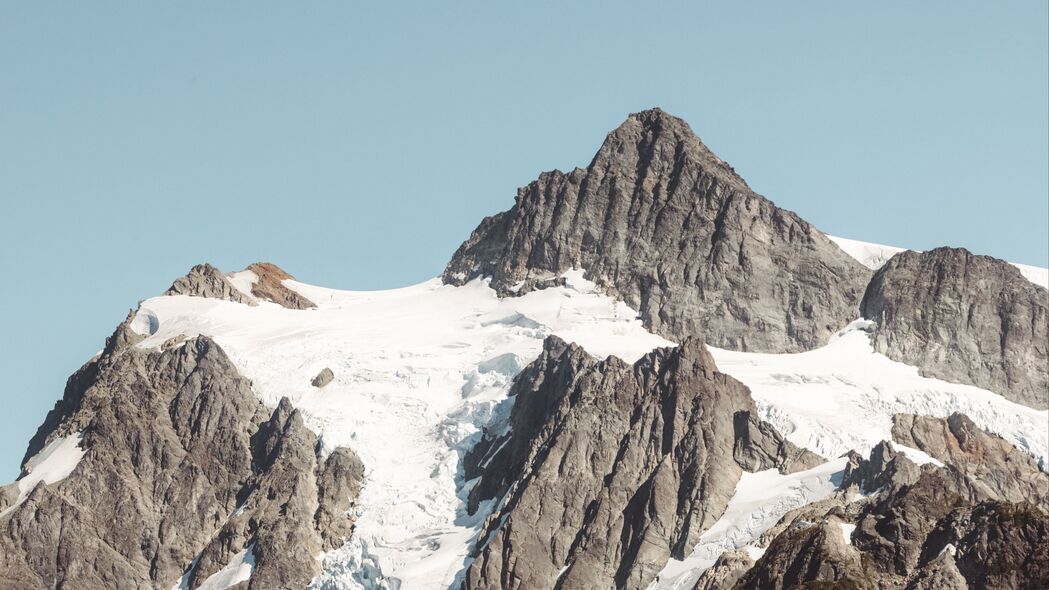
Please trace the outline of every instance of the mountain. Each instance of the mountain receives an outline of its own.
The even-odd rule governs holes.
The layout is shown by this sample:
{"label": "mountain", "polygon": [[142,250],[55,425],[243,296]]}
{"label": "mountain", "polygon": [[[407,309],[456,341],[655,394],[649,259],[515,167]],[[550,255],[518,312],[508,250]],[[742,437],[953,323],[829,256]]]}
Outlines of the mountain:
{"label": "mountain", "polygon": [[97,355],[78,370],[28,446],[20,479],[0,489],[0,589],[74,588],[430,590],[801,588],[1034,588],[1049,585],[1049,415],[1046,393],[1046,272],[946,247],[922,253],[831,237],[755,193],[680,120],[656,109],[632,115],[607,137],[587,169],[546,173],[521,190],[511,210],[484,220],[453,256],[442,277],[401,289],[357,293],[303,284],[270,262],[229,274],[203,263],[128,314]]}
{"label": "mountain", "polygon": [[737,350],[765,352],[795,352],[818,347],[841,326],[856,318],[856,309],[871,273],[808,223],[752,191],[733,169],[711,152],[682,120],[655,109],[631,115],[621,126],[609,134],[588,167],[567,173],[549,172],[519,191],[512,209],[485,219],[454,255],[442,278],[456,286],[482,276],[492,278],[492,287],[504,294],[527,292],[574,268],[586,269],[587,277],[640,312],[647,328],[675,341],[700,333],[710,345]]}

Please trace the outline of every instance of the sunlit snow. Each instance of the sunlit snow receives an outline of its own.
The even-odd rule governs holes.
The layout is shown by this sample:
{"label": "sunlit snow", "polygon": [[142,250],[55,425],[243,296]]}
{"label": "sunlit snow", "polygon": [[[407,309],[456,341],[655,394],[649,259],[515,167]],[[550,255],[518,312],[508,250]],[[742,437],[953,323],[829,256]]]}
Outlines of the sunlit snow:
{"label": "sunlit snow", "polygon": [[83,456],[85,451],[79,446],[83,435],[78,432],[59,438],[54,439],[25,464],[26,475],[17,481],[19,494],[14,503],[6,509],[0,512],[0,516],[7,514],[25,501],[34,488],[41,482],[48,484],[53,484],[67,477],[75,468]]}
{"label": "sunlit snow", "polygon": [[[284,395],[305,412],[309,425],[319,433],[325,449],[349,445],[363,460],[367,471],[354,540],[321,559],[326,572],[315,581],[316,587],[355,588],[381,586],[383,578],[398,578],[403,589],[447,587],[463,567],[469,544],[487,513],[465,516],[459,455],[478,439],[481,427],[509,409],[504,402],[512,377],[540,353],[544,336],[553,334],[578,343],[597,356],[615,355],[632,362],[655,347],[672,344],[646,331],[631,309],[595,292],[579,272],[568,274],[570,286],[533,292],[521,297],[500,299],[482,280],[457,288],[434,280],[407,288],[374,292],[335,291],[288,281],[284,283],[320,305],[318,309],[298,311],[263,302],[255,307],[218,300],[183,296],[154,298],[144,302],[139,313],[156,318],[157,328],[141,347],[158,347],[174,336],[210,335],[221,345],[266,404],[274,405]],[[325,367],[332,368],[336,380],[319,391],[309,381]]]}
{"label": "sunlit snow", "polygon": [[[197,586],[195,590],[224,590],[244,581],[249,580],[254,569],[255,564],[254,545],[250,546],[235,554],[227,565],[207,578],[201,585]],[[197,563],[195,559],[190,568],[171,590],[189,590],[190,577]]]}
{"label": "sunlit snow", "polygon": [[[471,543],[493,507],[490,501],[473,517],[463,512],[467,486],[459,470],[460,455],[477,441],[484,426],[497,428],[510,409],[506,397],[512,378],[540,353],[543,338],[551,333],[581,345],[596,356],[616,355],[631,362],[655,347],[673,344],[646,331],[632,309],[601,294],[576,271],[567,274],[567,285],[502,299],[480,279],[459,288],[444,285],[437,279],[407,288],[372,292],[338,291],[288,280],[283,283],[318,304],[318,309],[290,310],[266,301],[254,306],[196,297],[157,297],[143,302],[133,324],[138,332],[151,335],[139,346],[159,347],[172,338],[204,334],[218,341],[264,402],[272,406],[285,395],[301,410],[327,450],[344,445],[359,453],[366,467],[366,482],[358,503],[355,535],[342,547],[320,556],[323,571],[311,587],[331,589],[398,588],[404,590],[447,589],[464,568]],[[734,497],[734,512],[720,520],[686,561],[669,564],[677,573],[660,579],[693,578],[727,547],[761,551],[752,542],[786,510],[830,493],[833,473],[841,469],[839,457],[849,449],[865,454],[880,440],[891,438],[891,416],[899,411],[943,417],[957,410],[1046,462],[1049,412],[1022,407],[986,390],[921,377],[915,369],[874,352],[869,341],[870,323],[859,320],[846,327],[823,348],[799,354],[760,354],[711,349],[720,369],[749,385],[761,415],[794,442],[835,460],[808,472],[787,476],[771,473],[745,475],[744,483],[761,480],[765,492],[779,494],[760,502]],[[336,378],[322,390],[312,387],[309,381],[327,366]],[[250,276],[237,274],[233,279],[239,289],[250,289]]]}

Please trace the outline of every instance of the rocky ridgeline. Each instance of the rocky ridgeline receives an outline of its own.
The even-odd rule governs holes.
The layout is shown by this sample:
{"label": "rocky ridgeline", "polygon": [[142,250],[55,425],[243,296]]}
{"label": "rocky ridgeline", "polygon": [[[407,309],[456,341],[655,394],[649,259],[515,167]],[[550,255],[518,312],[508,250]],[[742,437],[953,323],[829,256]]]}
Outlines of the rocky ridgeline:
{"label": "rocky ridgeline", "polygon": [[272,263],[261,262],[249,265],[244,271],[253,273],[255,278],[251,285],[250,294],[244,293],[235,287],[228,276],[215,267],[206,263],[194,266],[188,274],[176,280],[163,295],[182,295],[220,299],[254,306],[260,301],[268,301],[289,309],[307,309],[317,307],[313,302],[282,284],[284,280],[294,280],[294,277]]}
{"label": "rocky ridgeline", "polygon": [[1049,408],[1049,291],[1026,280],[1015,267],[1001,260],[973,254],[963,249],[940,248],[922,253],[907,251],[895,255],[876,273],[867,288],[861,307],[862,316],[877,322],[879,326],[874,342],[877,349],[893,359],[919,367],[923,374],[951,381],[971,384],[1000,393],[1009,399],[1037,409]]}
{"label": "rocky ridgeline", "polygon": [[860,590],[892,588],[951,590],[990,589],[1015,590],[1049,587],[1049,477],[1027,456],[1005,441],[978,429],[966,416],[956,414],[946,419],[897,415],[892,436],[944,463],[942,467],[930,463],[918,466],[887,443],[878,444],[867,459],[851,453],[839,492],[832,498],[791,511],[759,540],[764,552],[756,562],[743,551],[727,552],[702,576],[694,589],[779,590],[790,588],[843,588]]}
{"label": "rocky ridgeline", "polygon": [[674,341],[701,335],[708,344],[728,349],[770,352],[794,352],[819,347],[834,332],[856,318],[858,305],[870,273],[806,221],[752,191],[733,169],[711,152],[682,120],[655,109],[631,115],[619,128],[610,133],[588,167],[567,173],[549,172],[519,191],[512,209],[485,219],[454,255],[443,276],[446,283],[461,284],[479,276],[491,277],[493,286],[504,294],[524,293],[573,268],[585,269],[589,278],[639,311],[647,327]]}
{"label": "rocky ridgeline", "polygon": [[262,589],[303,588],[318,571],[317,553],[342,544],[353,527],[347,513],[359,492],[364,468],[352,451],[341,447],[325,458],[318,455],[316,438],[285,398],[273,413],[264,407],[221,349],[206,336],[169,342],[160,350],[142,350],[133,345],[143,338],[130,330],[131,316],[108,341],[104,352],[70,377],[63,399],[57,403],[30,444],[27,460],[55,439],[81,432],[84,454],[70,475],[53,484],[38,484],[21,504],[13,505],[18,495],[17,482],[0,491],[0,509],[9,508],[0,523],[0,587],[26,590],[50,588],[169,588],[188,571],[188,587],[194,588],[227,565],[236,554],[250,547],[255,557],[254,574],[244,587]]}
{"label": "rocky ridgeline", "polygon": [[703,344],[693,338],[672,349],[658,349],[632,365],[613,357],[599,362],[578,346],[550,336],[540,357],[522,371],[510,394],[516,398],[506,435],[485,440],[466,461],[467,479],[480,476],[470,495],[471,511],[484,499],[502,498],[501,509],[491,516],[475,560],[466,570],[464,589],[556,588],[645,588],[671,556],[682,558],[723,513],[743,471],[776,468],[786,471],[811,467],[825,460],[786,441],[770,426],[757,420],[754,404],[745,385],[719,372]]}

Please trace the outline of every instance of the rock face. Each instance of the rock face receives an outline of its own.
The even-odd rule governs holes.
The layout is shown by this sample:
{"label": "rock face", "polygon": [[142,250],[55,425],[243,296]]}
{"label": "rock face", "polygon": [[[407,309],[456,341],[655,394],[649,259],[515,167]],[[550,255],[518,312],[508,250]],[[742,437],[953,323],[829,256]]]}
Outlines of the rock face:
{"label": "rock face", "polygon": [[176,280],[164,294],[169,295],[182,295],[220,299],[250,305],[257,304],[252,298],[239,291],[226,277],[220,270],[210,264],[204,263],[193,267],[188,274]]}
{"label": "rock face", "polygon": [[875,347],[891,358],[919,367],[923,374],[951,381],[971,384],[997,392],[1009,399],[1039,409],[1049,408],[1049,291],[1026,280],[1015,267],[1001,260],[972,254],[965,249],[940,248],[922,253],[908,251],[897,254],[878,270],[868,286],[862,302],[861,315],[878,323],[879,329],[875,338]]}
{"label": "rock face", "polygon": [[364,468],[349,449],[339,449],[324,460],[316,455],[317,440],[285,398],[272,414],[256,399],[247,380],[240,376],[222,350],[205,336],[166,343],[163,350],[141,350],[132,345],[142,338],[129,329],[130,317],[108,341],[104,352],[70,378],[64,395],[30,444],[27,460],[54,441],[80,432],[83,455],[67,477],[49,484],[40,483],[18,504],[19,483],[9,485],[2,495],[6,509],[0,519],[0,578],[6,586],[29,590],[40,588],[169,588],[185,574],[188,587],[196,588],[245,549],[251,550],[255,566],[246,588],[303,588],[318,570],[315,554],[346,537],[352,525],[346,513],[358,492]]}
{"label": "rock face", "polygon": [[921,450],[940,461],[955,467],[981,488],[981,495],[1009,502],[1034,502],[1049,505],[1049,477],[1030,456],[1018,451],[1011,443],[979,428],[964,414],[954,413],[946,419],[901,414],[895,415],[892,432],[893,438],[901,444]]}
{"label": "rock face", "polygon": [[566,270],[582,267],[592,281],[640,311],[647,327],[675,341],[698,334],[710,345],[737,350],[791,352],[817,348],[836,330],[853,320],[870,272],[804,220],[753,192],[731,167],[714,155],[693,133],[685,122],[656,109],[634,114],[608,136],[588,167],[567,173],[549,172],[519,191],[512,209],[485,219],[456,253],[443,274],[444,282],[458,285],[477,277],[492,277],[492,286],[506,296],[542,286]]}
{"label": "rock face", "polygon": [[[867,460],[852,454],[837,497],[790,512],[759,541],[768,547],[753,565],[729,554],[701,577],[696,588],[775,589],[800,588],[1019,589],[1048,587],[1049,581],[1049,507],[1045,495],[1048,477],[1024,454],[997,437],[977,429],[961,414],[945,419],[899,415],[895,419],[894,437],[947,463],[942,468],[929,463],[919,467],[886,443],[878,445]],[[718,580],[728,580],[731,584],[710,586]]]}
{"label": "rock face", "polygon": [[258,278],[251,288],[252,295],[259,299],[272,302],[290,309],[307,309],[317,307],[314,303],[300,294],[288,288],[283,284],[284,280],[294,280],[294,277],[272,263],[260,262],[249,265],[246,270],[253,272]]}
{"label": "rock face", "polygon": [[721,516],[744,468],[809,468],[823,459],[793,446],[770,427],[754,419],[754,406],[746,387],[718,371],[703,344],[692,338],[673,349],[657,349],[632,366],[614,357],[599,362],[577,346],[549,336],[542,355],[520,374],[510,394],[516,398],[506,434],[485,440],[467,460],[467,479],[481,475],[470,496],[471,511],[485,500],[502,498],[500,509],[493,514],[481,536],[476,558],[465,572],[464,589],[587,588],[644,588],[672,555],[680,558],[694,546],[700,534]]}

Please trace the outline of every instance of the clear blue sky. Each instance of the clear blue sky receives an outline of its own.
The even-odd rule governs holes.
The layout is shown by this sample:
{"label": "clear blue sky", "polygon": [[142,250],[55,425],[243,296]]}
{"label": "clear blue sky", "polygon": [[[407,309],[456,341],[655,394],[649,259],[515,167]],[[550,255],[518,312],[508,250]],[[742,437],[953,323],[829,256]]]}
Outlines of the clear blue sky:
{"label": "clear blue sky", "polygon": [[102,346],[104,338],[138,300],[158,294],[196,262],[209,261],[228,271],[258,260],[272,260],[307,282],[360,290],[405,285],[434,276],[482,216],[510,207],[516,189],[547,169],[586,165],[605,135],[631,112],[657,105],[688,120],[708,145],[736,168],[755,189],[829,233],[921,249],[949,243],[1023,263],[1047,265],[1049,202],[1047,3],[1043,0],[1012,2],[837,2],[653,3],[640,7],[612,2],[540,3],[443,2],[397,3],[92,3],[3,2],[0,14],[0,243],[3,349],[0,353],[0,481],[12,480],[29,437],[62,391],[65,378]]}

